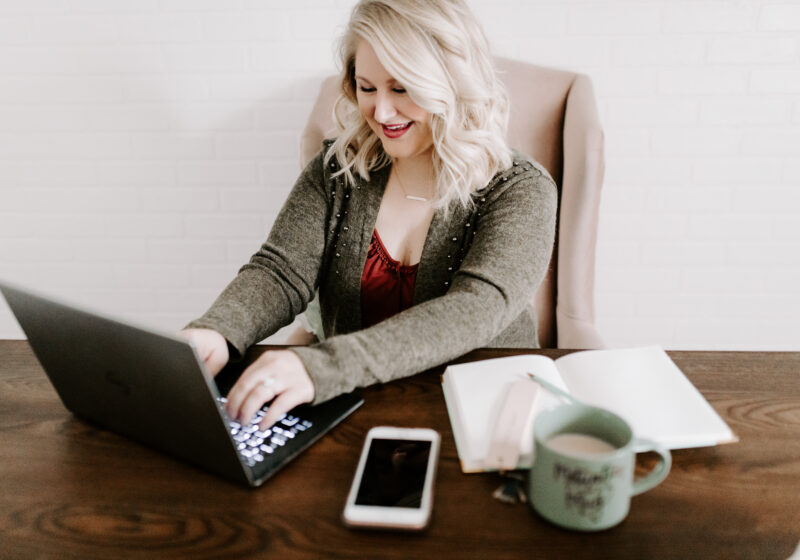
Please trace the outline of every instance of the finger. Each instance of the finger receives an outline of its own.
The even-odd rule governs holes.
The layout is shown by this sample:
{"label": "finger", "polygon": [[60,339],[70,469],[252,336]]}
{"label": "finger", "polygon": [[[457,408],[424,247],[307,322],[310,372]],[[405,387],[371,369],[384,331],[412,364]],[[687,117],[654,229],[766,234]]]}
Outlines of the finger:
{"label": "finger", "polygon": [[248,372],[244,373],[230,390],[227,396],[227,408],[229,416],[233,419],[241,420],[240,414],[242,406],[257,382],[257,378],[252,375],[244,375]]}
{"label": "finger", "polygon": [[257,383],[250,392],[241,407],[240,417],[244,423],[249,423],[253,420],[256,413],[264,404],[274,399],[276,395],[276,391],[274,382],[270,385],[262,383]]}
{"label": "finger", "polygon": [[289,390],[279,394],[270,405],[266,414],[260,423],[261,430],[264,430],[272,426],[285,414],[303,402],[304,402],[297,391]]}
{"label": "finger", "polygon": [[[241,421],[246,421],[250,419],[255,412],[266,400],[262,401],[259,405],[255,406],[252,403],[260,397],[269,398],[273,398],[274,394],[265,394],[267,387],[259,381],[258,375],[252,375],[245,378],[240,378],[229,393],[227,406],[230,416]],[[250,416],[245,417],[246,411],[250,411]]]}
{"label": "finger", "polygon": [[249,394],[259,380],[264,378],[264,372],[266,364],[263,355],[245,369],[245,370],[230,390],[227,396],[227,407],[229,415],[233,418],[239,419],[242,405]]}

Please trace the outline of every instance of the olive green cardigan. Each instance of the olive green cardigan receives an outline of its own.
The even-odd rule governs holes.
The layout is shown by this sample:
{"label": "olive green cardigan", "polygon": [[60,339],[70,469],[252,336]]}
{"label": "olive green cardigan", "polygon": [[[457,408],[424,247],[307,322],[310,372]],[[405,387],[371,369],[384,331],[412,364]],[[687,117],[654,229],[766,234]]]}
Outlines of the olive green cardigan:
{"label": "olive green cardigan", "polygon": [[470,209],[454,202],[447,213],[437,209],[431,222],[418,269],[412,307],[372,327],[361,329],[360,289],[362,273],[390,167],[372,172],[369,182],[359,177],[354,187],[346,184],[342,177],[331,178],[338,165],[322,161],[328,142],[301,174],[277,218],[267,240],[202,317],[190,323],[188,327],[211,328],[221,333],[234,349],[232,359],[238,359],[248,347],[290,323],[308,306],[318,288],[326,340],[312,346],[291,348],[303,362],[315,386],[315,402],[321,402],[351,389],[418,373],[452,359],[478,347],[538,347],[537,322],[530,302],[548,267],[553,245],[557,205],[557,188],[543,167],[515,152],[514,164],[473,195],[474,205]]}

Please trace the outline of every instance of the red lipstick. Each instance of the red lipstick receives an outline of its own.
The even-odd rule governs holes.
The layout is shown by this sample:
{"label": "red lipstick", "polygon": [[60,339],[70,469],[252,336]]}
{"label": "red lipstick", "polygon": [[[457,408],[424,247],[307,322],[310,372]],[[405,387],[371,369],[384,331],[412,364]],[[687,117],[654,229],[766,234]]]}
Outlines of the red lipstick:
{"label": "red lipstick", "polygon": [[409,122],[404,125],[390,125],[381,124],[382,129],[383,133],[387,138],[394,139],[398,138],[404,135],[410,128],[413,124],[413,122]]}

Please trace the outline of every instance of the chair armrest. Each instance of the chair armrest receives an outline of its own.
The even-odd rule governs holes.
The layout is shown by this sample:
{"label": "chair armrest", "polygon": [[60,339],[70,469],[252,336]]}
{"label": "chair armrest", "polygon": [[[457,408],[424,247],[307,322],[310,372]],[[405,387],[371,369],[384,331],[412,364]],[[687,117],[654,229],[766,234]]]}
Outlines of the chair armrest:
{"label": "chair armrest", "polygon": [[567,98],[564,122],[564,158],[559,220],[558,279],[556,312],[558,329],[556,345],[560,348],[599,348],[604,345],[594,325],[595,317],[594,302],[595,256],[599,216],[599,209],[604,170],[604,136],[598,115],[592,83],[588,76],[578,75],[572,85]]}

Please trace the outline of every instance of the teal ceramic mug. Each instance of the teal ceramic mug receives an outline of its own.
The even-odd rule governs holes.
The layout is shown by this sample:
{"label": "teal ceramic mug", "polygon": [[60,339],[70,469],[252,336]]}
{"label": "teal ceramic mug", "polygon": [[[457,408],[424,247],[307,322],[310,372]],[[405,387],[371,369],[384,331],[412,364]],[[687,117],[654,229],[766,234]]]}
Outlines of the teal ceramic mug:
{"label": "teal ceramic mug", "polygon": [[[629,424],[616,414],[600,408],[579,404],[569,404],[538,414],[534,427],[534,461],[529,474],[529,496],[531,506],[544,518],[562,527],[585,531],[603,530],[615,526],[625,518],[629,510],[631,497],[653,488],[665,479],[671,467],[670,452],[654,442],[634,437]],[[641,478],[634,480],[635,453],[653,451],[659,454],[661,459],[653,471]]]}

